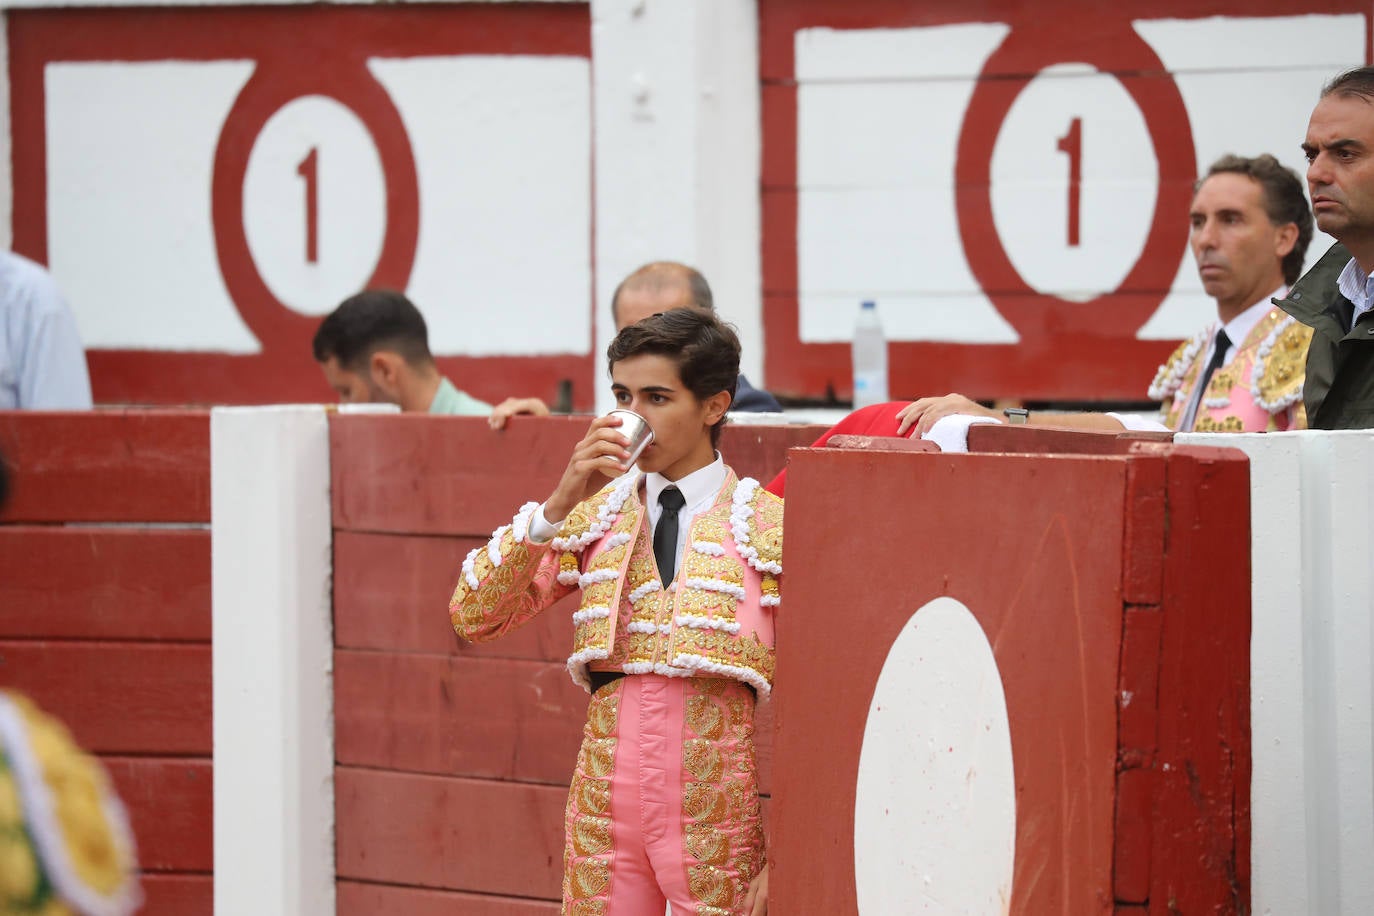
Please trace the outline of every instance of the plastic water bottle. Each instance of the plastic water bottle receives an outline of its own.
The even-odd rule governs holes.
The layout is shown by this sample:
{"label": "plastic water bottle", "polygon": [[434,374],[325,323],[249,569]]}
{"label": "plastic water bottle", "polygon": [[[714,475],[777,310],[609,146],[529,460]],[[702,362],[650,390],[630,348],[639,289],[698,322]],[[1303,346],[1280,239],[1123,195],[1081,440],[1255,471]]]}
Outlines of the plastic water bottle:
{"label": "plastic water bottle", "polygon": [[856,323],[852,342],[853,402],[855,409],[888,401],[888,349],[874,301],[865,301],[861,305]]}

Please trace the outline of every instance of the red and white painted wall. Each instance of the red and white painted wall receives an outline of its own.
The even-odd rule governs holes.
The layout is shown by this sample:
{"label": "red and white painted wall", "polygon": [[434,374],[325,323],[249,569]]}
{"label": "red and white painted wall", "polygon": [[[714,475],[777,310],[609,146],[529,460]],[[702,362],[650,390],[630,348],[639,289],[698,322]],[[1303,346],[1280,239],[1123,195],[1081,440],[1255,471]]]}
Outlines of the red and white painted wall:
{"label": "red and white painted wall", "polygon": [[[1357,3],[1091,2],[965,4],[763,0],[761,41],[764,111],[765,317],[770,385],[813,390],[844,375],[856,300],[876,297],[893,341],[893,391],[1071,399],[1144,398],[1144,387],[1171,344],[1216,316],[1201,289],[1187,245],[1189,204],[1195,177],[1222,153],[1272,153],[1303,174],[1301,142],[1319,88],[1333,73],[1368,60],[1369,8]],[[1313,260],[1331,243],[1324,235],[1313,243]]]}
{"label": "red and white painted wall", "polygon": [[443,368],[477,396],[552,395],[569,378],[577,407],[593,406],[611,324],[607,304],[618,279],[640,262],[663,257],[695,262],[712,280],[722,312],[742,329],[746,372],[783,395],[848,395],[848,339],[858,301],[876,298],[891,341],[893,394],[945,392],[1028,398],[1140,399],[1158,361],[1212,314],[1188,255],[1186,210],[1195,174],[1220,154],[1272,152],[1297,169],[1308,113],[1325,78],[1370,59],[1370,6],[1353,0],[1143,0],[1128,5],[1062,0],[1051,4],[806,0],[400,3],[113,3],[6,0],[0,141],[13,151],[9,175],[0,175],[0,235],[53,270],[77,314],[98,402],[253,403],[328,399],[307,348],[317,318],[363,284],[403,287],[425,311]]}

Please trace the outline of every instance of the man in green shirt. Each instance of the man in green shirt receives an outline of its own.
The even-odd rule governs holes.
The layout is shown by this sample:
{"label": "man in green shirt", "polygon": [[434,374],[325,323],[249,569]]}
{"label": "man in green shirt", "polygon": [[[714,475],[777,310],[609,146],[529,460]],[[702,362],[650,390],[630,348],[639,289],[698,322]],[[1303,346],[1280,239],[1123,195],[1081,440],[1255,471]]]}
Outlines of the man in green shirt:
{"label": "man in green shirt", "polygon": [[341,403],[390,403],[399,405],[403,411],[470,416],[488,416],[493,407],[458,389],[439,372],[428,346],[427,328],[422,315],[411,301],[400,293],[383,290],[367,290],[348,298],[323,320],[313,340],[313,353],[331,387],[338,393]]}

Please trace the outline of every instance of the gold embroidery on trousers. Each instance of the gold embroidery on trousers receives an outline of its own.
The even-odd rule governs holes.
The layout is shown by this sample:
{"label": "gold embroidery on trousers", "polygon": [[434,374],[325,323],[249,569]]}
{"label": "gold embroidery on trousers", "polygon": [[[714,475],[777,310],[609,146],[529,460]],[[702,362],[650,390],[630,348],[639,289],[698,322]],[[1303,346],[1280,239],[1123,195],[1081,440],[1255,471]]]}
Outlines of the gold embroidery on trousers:
{"label": "gold embroidery on trousers", "polygon": [[587,755],[585,763],[585,768],[588,776],[600,778],[608,777],[613,769],[617,739],[613,738],[587,739]]}
{"label": "gold embroidery on trousers", "polygon": [[599,896],[610,882],[610,869],[609,862],[602,858],[592,858],[577,863],[574,867],[571,876],[573,896],[577,898],[587,898]]}
{"label": "gold embroidery on trousers", "polygon": [[572,845],[576,854],[582,856],[596,856],[610,851],[612,838],[610,817],[582,816],[576,819],[573,830]]}
{"label": "gold embroidery on trousers", "polygon": [[608,814],[610,806],[611,783],[609,779],[589,779],[584,777],[575,779],[573,789],[577,810],[583,816],[602,816]]}
{"label": "gold embroidery on trousers", "polygon": [[593,698],[589,706],[587,728],[589,737],[602,738],[611,737],[615,731],[620,697],[618,693],[611,693],[597,696]]}
{"label": "gold embroidery on trousers", "polygon": [[741,737],[753,737],[753,724],[754,702],[736,696],[728,699],[726,704],[729,714],[729,724],[731,729]]}
{"label": "gold embroidery on trousers", "polygon": [[683,766],[687,781],[683,788],[684,836],[685,851],[696,862],[688,865],[689,890],[697,904],[696,913],[734,916],[747,893],[748,885],[762,868],[764,840],[759,809],[754,749],[752,743],[754,702],[743,685],[728,679],[695,678],[690,682],[695,693],[687,698]]}
{"label": "gold embroidery on trousers", "polygon": [[687,824],[686,829],[686,846],[689,853],[699,861],[713,865],[725,865],[728,861],[730,852],[728,838],[723,832],[709,825],[697,824]]}
{"label": "gold embroidery on trousers", "polygon": [[688,697],[686,705],[687,724],[691,731],[700,736],[712,740],[718,740],[723,732],[724,718],[720,709],[710,696],[703,695]]}
{"label": "gold embroidery on trousers", "polygon": [[611,803],[611,779],[618,740],[616,736],[620,697],[618,689],[595,695],[591,700],[576,772],[573,777],[565,814],[566,843],[564,852],[563,913],[575,916],[605,916],[607,903],[602,897],[609,892],[614,838],[612,822],[609,816]]}
{"label": "gold embroidery on trousers", "polygon": [[718,749],[708,741],[693,738],[684,744],[684,767],[698,780],[713,782],[720,780],[723,770],[721,755]]}
{"label": "gold embroidery on trousers", "polygon": [[728,801],[725,793],[715,786],[704,783],[690,783],[684,791],[684,809],[690,818],[699,822],[714,824],[723,821],[729,813]]}
{"label": "gold embroidery on trousers", "polygon": [[712,865],[695,865],[688,868],[689,888],[694,898],[709,906],[720,907],[728,911],[733,907],[737,893],[735,884],[728,873]]}

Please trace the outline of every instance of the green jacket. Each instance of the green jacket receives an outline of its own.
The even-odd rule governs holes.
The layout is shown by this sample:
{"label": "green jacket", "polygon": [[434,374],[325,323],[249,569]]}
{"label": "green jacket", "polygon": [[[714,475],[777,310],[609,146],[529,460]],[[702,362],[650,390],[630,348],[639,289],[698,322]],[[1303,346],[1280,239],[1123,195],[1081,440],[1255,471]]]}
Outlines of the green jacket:
{"label": "green jacket", "polygon": [[1336,244],[1295,284],[1285,299],[1273,301],[1299,321],[1313,328],[1314,334],[1308,350],[1304,395],[1309,429],[1349,429],[1374,427],[1374,311],[1364,313],[1348,333],[1354,305],[1338,291],[1337,279],[1351,257],[1343,246]]}

